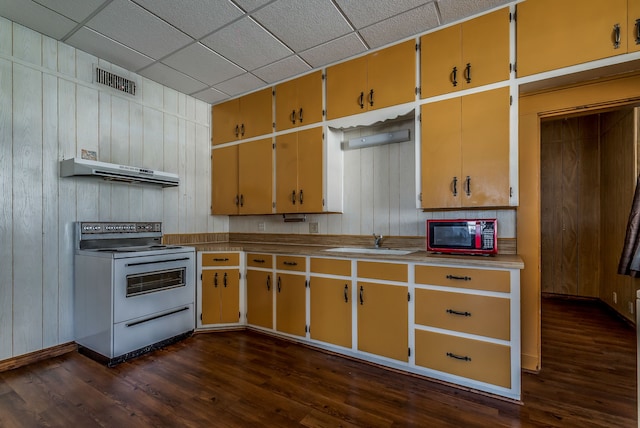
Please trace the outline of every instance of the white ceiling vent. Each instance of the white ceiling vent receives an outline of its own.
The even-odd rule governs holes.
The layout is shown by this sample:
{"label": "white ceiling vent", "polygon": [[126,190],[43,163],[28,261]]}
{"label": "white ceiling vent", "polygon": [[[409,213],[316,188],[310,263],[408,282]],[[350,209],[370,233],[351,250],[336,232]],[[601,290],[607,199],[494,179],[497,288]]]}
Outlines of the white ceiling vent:
{"label": "white ceiling vent", "polygon": [[132,80],[117,75],[106,70],[100,68],[96,66],[95,69],[95,82],[104,85],[108,86],[122,92],[135,96],[136,90],[136,82]]}

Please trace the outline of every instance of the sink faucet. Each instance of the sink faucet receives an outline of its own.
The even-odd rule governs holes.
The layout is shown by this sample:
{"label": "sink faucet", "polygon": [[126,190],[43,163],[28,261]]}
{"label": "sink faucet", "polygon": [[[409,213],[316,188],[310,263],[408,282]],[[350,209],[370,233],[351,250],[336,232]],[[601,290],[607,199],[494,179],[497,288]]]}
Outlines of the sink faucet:
{"label": "sink faucet", "polygon": [[374,240],[374,244],[376,248],[379,248],[382,241],[383,237],[382,235],[376,235],[374,232],[373,234]]}

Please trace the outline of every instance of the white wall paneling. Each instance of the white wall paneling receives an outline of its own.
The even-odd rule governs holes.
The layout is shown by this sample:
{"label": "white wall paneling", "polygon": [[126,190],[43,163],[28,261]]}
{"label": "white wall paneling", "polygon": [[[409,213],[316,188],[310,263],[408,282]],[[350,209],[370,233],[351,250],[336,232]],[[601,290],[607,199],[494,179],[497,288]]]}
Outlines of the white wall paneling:
{"label": "white wall paneling", "polygon": [[[220,232],[229,230],[226,218],[212,218],[209,214],[209,189],[210,105],[148,80],[0,17],[0,172],[0,333],[0,360],[73,341],[73,283],[74,221],[81,220],[124,221],[163,220],[165,233]],[[81,149],[97,151],[100,161],[139,166],[178,173],[181,179],[180,187],[164,189],[103,182],[99,180],[76,178],[59,178],[59,160],[81,155]],[[106,69],[133,79],[138,83],[138,95],[130,96],[92,83],[93,67],[97,64]]]}

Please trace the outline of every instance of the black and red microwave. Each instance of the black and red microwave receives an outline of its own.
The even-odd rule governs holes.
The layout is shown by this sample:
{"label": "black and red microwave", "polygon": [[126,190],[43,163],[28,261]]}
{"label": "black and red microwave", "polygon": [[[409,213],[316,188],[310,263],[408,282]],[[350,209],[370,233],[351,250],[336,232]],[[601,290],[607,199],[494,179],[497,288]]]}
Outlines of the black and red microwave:
{"label": "black and red microwave", "polygon": [[426,237],[427,251],[438,253],[453,254],[471,254],[490,255],[497,254],[498,250],[497,233],[497,219],[479,219],[475,220],[465,219],[457,219],[455,220],[427,220],[426,229]]}

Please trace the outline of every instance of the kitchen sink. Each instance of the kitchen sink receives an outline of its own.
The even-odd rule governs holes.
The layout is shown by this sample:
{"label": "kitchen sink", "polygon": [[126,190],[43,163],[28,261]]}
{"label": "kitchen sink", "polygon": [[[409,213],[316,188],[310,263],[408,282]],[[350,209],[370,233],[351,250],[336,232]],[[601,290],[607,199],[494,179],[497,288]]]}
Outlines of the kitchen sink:
{"label": "kitchen sink", "polygon": [[324,250],[324,251],[346,253],[370,254],[389,255],[406,255],[414,252],[417,250],[406,250],[386,248],[374,248],[352,247],[338,247]]}

